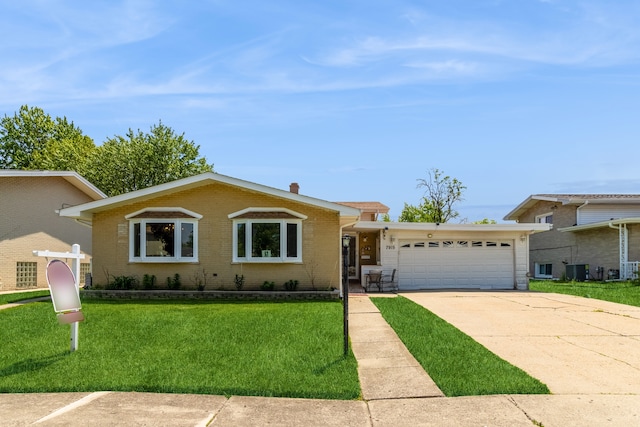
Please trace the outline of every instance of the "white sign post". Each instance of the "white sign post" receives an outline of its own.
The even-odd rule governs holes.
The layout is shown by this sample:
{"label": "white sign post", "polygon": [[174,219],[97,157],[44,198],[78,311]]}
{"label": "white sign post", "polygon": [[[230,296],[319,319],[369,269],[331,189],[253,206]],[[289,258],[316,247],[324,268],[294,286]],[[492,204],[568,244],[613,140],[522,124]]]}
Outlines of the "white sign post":
{"label": "white sign post", "polygon": [[84,254],[80,254],[80,246],[77,244],[73,244],[71,253],[67,252],[66,253],[45,251],[33,251],[34,256],[58,258],[72,258],[73,273],[66,263],[58,259],[54,259],[49,262],[47,266],[47,279],[54,307],[59,323],[64,324],[71,324],[71,352],[77,350],[78,346],[79,322],[85,320],[81,310],[81,305],[79,295],[79,283],[77,279],[80,274],[80,260],[85,258]]}

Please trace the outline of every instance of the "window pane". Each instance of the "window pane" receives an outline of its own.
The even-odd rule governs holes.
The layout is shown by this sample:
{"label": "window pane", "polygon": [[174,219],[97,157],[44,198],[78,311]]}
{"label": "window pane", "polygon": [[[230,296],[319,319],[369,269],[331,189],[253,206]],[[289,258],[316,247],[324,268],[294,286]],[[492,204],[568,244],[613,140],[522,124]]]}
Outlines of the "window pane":
{"label": "window pane", "polygon": [[141,252],[141,227],[140,223],[135,223],[134,226],[134,237],[133,235],[134,243],[133,241],[134,249],[134,257],[140,257],[141,255],[140,250]]}
{"label": "window pane", "polygon": [[240,222],[237,226],[237,257],[245,258],[246,256],[245,244],[246,240],[246,224]]}
{"label": "window pane", "polygon": [[146,223],[146,257],[174,257],[175,225],[172,223]]}
{"label": "window pane", "polygon": [[193,257],[194,253],[194,224],[190,223],[181,223],[181,257]]}
{"label": "window pane", "polygon": [[280,223],[252,223],[252,257],[280,257]]}
{"label": "window pane", "polygon": [[297,235],[297,224],[293,224],[287,223],[287,257],[292,258],[296,258],[298,255],[298,251],[297,244],[298,240]]}

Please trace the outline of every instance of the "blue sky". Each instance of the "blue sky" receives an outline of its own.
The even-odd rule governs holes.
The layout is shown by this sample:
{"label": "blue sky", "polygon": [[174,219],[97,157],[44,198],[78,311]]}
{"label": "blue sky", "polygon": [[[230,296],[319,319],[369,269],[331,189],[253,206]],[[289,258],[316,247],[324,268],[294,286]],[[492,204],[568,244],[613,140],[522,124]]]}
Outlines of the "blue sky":
{"label": "blue sky", "polygon": [[300,183],[302,194],[332,201],[379,201],[390,206],[392,219],[399,215],[405,202],[418,205],[422,193],[415,185],[432,167],[460,180],[468,188],[457,208],[462,218],[471,221],[487,218],[499,220],[532,193],[640,193],[640,2],[633,0],[550,0],[316,1],[286,0],[112,1],[0,0],[0,114],[11,116],[23,105],[36,106],[53,116],[68,117],[98,144],[130,129],[147,131],[160,121],[200,146],[200,151],[219,173],[283,189],[293,181]]}

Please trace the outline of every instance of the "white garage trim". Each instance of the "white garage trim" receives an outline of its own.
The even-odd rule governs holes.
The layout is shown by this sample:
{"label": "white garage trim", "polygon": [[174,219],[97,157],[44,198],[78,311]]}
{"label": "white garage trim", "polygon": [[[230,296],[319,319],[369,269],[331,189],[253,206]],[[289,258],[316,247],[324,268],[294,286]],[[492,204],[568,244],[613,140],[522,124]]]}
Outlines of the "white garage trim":
{"label": "white garage trim", "polygon": [[478,239],[464,239],[458,238],[437,240],[433,239],[415,239],[399,241],[398,262],[398,283],[400,290],[436,289],[451,288],[488,289],[513,289],[515,284],[514,240]]}

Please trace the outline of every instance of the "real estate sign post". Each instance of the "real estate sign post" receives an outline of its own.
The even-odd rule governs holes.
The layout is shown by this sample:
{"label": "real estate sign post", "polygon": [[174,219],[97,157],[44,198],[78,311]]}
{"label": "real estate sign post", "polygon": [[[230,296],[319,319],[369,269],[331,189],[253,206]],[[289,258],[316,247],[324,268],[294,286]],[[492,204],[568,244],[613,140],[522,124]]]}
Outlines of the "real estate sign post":
{"label": "real estate sign post", "polygon": [[72,247],[72,253],[59,253],[47,251],[34,251],[34,256],[57,257],[72,258],[75,275],[66,263],[58,259],[53,259],[48,263],[46,271],[47,279],[55,312],[57,313],[57,317],[60,324],[71,324],[71,352],[77,350],[78,346],[79,322],[84,320],[84,316],[81,311],[81,304],[79,296],[79,285],[76,279],[80,273],[80,264],[79,260],[84,258],[84,255],[80,253],[80,246],[75,243]]}

